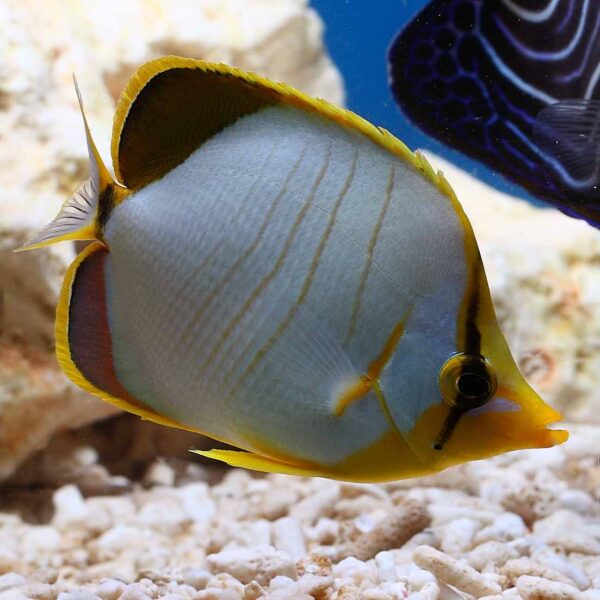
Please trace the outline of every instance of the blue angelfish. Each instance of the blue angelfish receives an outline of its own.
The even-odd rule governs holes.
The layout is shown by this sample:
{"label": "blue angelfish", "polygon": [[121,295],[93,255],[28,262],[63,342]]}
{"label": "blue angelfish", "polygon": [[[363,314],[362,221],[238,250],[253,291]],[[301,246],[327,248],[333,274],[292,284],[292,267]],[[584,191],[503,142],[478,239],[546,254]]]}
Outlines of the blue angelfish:
{"label": "blue angelfish", "polygon": [[389,71],[392,90],[399,106],[408,118],[430,136],[478,161],[568,214],[600,228],[600,177],[596,168],[598,153],[597,121],[600,114],[600,3],[596,0],[432,0],[403,28],[389,50]]}
{"label": "blue angelfish", "polygon": [[66,374],[79,386],[115,405],[151,421],[198,432],[241,448],[199,453],[247,469],[360,481],[383,481],[426,474],[463,462],[521,448],[548,447],[565,441],[568,433],[547,427],[562,417],[542,401],[521,376],[497,324],[485,274],[472,229],[447,181],[418,153],[413,154],[400,141],[352,113],[278,83],[224,65],[167,56],[143,65],[135,74],[120,98],[115,117],[112,144],[115,182],[99,157],[84,116],[92,176],[65,204],[56,219],[23,247],[32,249],[62,240],[93,240],[68,269],[57,308],[56,341],[58,359]]}

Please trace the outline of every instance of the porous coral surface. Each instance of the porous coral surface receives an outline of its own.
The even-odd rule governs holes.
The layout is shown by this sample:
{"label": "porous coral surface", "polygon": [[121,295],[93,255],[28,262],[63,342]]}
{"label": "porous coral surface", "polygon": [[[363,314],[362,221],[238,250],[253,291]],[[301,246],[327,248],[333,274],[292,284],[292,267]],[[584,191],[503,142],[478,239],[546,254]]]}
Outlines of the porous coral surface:
{"label": "porous coral surface", "polygon": [[[457,600],[474,598],[524,600],[594,600],[600,597],[600,466],[597,453],[600,427],[577,425],[567,444],[546,450],[523,451],[465,465],[429,477],[386,484],[366,485],[275,475],[261,477],[242,470],[228,470],[208,464],[158,461],[149,465],[139,480],[98,474],[103,467],[95,462],[93,449],[83,446],[74,448],[68,465],[55,464],[56,470],[68,471],[78,456],[81,468],[75,482],[59,487],[51,495],[53,511],[45,523],[26,523],[18,513],[0,513],[0,600],[46,599],[75,600],[146,600],[154,598],[212,600],[300,599],[305,600]],[[89,471],[96,472],[98,491],[85,498],[76,482],[89,480]],[[14,507],[35,506],[36,491]]]}

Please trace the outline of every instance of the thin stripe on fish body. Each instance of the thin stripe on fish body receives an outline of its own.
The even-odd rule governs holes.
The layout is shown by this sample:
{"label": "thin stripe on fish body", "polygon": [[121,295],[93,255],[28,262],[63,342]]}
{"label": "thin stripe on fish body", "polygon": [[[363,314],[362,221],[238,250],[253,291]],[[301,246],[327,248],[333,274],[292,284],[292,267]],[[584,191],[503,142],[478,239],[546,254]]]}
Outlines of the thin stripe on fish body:
{"label": "thin stripe on fish body", "polygon": [[257,76],[227,66],[169,56],[143,65],[131,79],[117,107],[112,148],[114,170],[121,183],[113,182],[94,145],[84,118],[94,185],[82,186],[79,197],[67,200],[57,218],[26,244],[25,250],[67,239],[95,239],[69,267],[61,290],[56,319],[57,359],[72,382],[119,407],[157,423],[197,431],[245,450],[197,451],[208,457],[255,470],[360,481],[380,481],[426,474],[455,464],[519,448],[550,446],[565,440],[567,433],[546,428],[561,417],[541,400],[521,377],[497,324],[478,249],[471,227],[447,181],[418,153],[412,154],[399,140],[349,112]]}

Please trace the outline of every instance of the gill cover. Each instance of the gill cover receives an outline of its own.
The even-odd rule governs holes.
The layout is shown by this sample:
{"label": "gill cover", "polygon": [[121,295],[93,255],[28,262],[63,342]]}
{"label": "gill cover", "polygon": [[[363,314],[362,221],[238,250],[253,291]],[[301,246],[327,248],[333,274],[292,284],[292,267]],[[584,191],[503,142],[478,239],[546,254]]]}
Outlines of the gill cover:
{"label": "gill cover", "polygon": [[100,196],[107,187],[112,184],[112,178],[103,162],[93,141],[84,111],[83,104],[77,81],[73,76],[76,92],[85,130],[90,166],[90,176],[85,182],[81,184],[73,194],[63,205],[59,213],[52,221],[15,251],[29,250],[49,245],[64,240],[91,240],[96,238],[96,217]]}

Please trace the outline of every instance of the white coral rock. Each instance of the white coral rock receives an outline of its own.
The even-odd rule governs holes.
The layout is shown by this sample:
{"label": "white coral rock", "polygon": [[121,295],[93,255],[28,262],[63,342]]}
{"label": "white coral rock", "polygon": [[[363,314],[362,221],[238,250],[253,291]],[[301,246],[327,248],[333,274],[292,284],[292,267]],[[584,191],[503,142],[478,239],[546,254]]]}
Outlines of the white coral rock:
{"label": "white coral rock", "polygon": [[208,555],[206,561],[213,572],[227,572],[243,583],[247,584],[254,580],[263,585],[267,584],[275,577],[281,575],[293,578],[297,575],[295,563],[287,553],[275,550],[272,546],[263,545],[252,548],[241,548],[224,550],[217,554]]}

